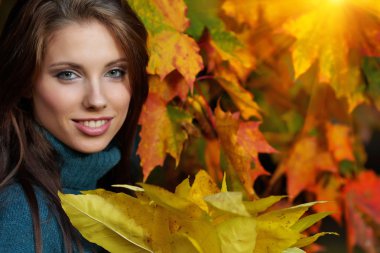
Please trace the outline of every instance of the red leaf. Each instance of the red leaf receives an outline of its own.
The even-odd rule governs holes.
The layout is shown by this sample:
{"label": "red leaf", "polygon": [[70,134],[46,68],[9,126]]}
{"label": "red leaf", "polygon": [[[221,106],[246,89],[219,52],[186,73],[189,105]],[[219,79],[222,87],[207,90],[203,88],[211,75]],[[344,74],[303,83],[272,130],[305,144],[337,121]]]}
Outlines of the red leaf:
{"label": "red leaf", "polygon": [[380,177],[376,175],[373,171],[365,171],[360,173],[356,179],[348,181],[343,192],[345,200],[346,213],[345,213],[347,225],[348,237],[348,242],[351,253],[354,246],[357,245],[361,246],[367,253],[376,253],[378,248],[377,247],[379,242],[375,235],[375,227],[380,227]]}

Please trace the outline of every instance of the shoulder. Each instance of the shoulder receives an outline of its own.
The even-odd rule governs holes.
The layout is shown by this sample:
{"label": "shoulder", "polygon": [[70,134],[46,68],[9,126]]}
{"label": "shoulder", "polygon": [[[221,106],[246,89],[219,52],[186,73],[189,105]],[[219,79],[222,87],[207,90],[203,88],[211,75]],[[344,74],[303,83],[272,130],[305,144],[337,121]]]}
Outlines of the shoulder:
{"label": "shoulder", "polygon": [[[0,219],[1,223],[0,226],[3,225],[6,221],[13,222],[18,222],[19,219],[26,219],[30,217],[29,212],[30,212],[28,202],[21,186],[21,185],[15,183],[6,187],[0,191]],[[7,218],[15,218],[11,220]]]}
{"label": "shoulder", "polygon": [[[6,217],[19,217],[19,219],[31,219],[31,212],[27,198],[20,184],[15,183],[6,187],[0,191],[0,220],[2,220]],[[34,192],[36,196],[39,209],[40,218],[45,219],[50,215],[49,206],[48,200],[45,197],[41,189],[34,187]]]}
{"label": "shoulder", "polygon": [[[16,183],[8,186],[0,191],[0,252],[34,252],[34,234],[31,210],[27,199],[21,185]],[[44,196],[43,192],[38,188],[34,187],[34,191],[36,195],[38,205],[39,213],[43,244],[43,248],[51,249],[55,252],[60,252],[62,247],[62,241],[59,226],[54,215],[49,208],[49,202]]]}

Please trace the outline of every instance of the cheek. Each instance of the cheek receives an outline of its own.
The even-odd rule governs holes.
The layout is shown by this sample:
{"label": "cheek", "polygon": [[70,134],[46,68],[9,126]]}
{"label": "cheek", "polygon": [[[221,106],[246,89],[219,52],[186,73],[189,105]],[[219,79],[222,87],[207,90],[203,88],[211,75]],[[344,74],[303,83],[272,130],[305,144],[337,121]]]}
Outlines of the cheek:
{"label": "cheek", "polygon": [[33,93],[33,106],[34,114],[37,120],[42,121],[42,122],[47,120],[52,121],[56,120],[71,111],[72,105],[76,104],[75,99],[75,94],[71,94],[66,91],[54,89],[48,89],[43,86],[37,86]]}
{"label": "cheek", "polygon": [[110,96],[111,96],[109,101],[113,101],[111,102],[113,105],[114,109],[118,111],[119,113],[124,114],[126,115],[128,111],[129,106],[131,97],[130,91],[124,87],[121,86],[117,88],[112,90]]}

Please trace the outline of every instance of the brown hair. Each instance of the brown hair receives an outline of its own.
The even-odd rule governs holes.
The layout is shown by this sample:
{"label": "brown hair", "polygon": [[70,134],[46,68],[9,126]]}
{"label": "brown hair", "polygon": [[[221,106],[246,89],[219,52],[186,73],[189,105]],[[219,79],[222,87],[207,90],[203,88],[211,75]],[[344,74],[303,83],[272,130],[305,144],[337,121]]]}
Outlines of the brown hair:
{"label": "brown hair", "polygon": [[26,195],[32,211],[32,215],[36,252],[41,252],[41,233],[37,202],[32,186],[38,186],[43,190],[48,199],[60,225],[63,234],[66,252],[72,252],[73,247],[72,240],[77,241],[75,231],[61,207],[57,192],[61,189],[59,169],[55,159],[55,153],[50,145],[36,128],[31,102],[27,95],[31,93],[35,73],[39,70],[49,36],[62,27],[73,22],[83,22],[96,20],[106,26],[118,40],[126,55],[128,64],[128,75],[131,87],[132,96],[127,117],[116,138],[119,142],[122,150],[122,160],[108,175],[101,183],[106,183],[120,177],[116,174],[121,173],[125,176],[139,116],[148,93],[146,68],[148,57],[146,48],[147,32],[141,22],[124,0],[19,0],[11,11],[3,29],[0,39],[0,163],[0,191],[6,186],[16,181],[20,183]]}

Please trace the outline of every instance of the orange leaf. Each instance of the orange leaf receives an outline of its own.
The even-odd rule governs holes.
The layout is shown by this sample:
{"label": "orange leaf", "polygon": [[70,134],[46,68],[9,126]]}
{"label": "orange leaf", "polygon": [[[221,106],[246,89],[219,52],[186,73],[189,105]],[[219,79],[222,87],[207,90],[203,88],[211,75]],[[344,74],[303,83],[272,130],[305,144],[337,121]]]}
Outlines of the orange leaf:
{"label": "orange leaf", "polygon": [[218,82],[229,95],[235,104],[239,109],[243,118],[248,119],[251,117],[255,117],[258,119],[262,118],[260,114],[260,109],[256,102],[254,101],[253,94],[245,89],[240,85],[238,80],[233,73],[229,72],[230,71],[224,69],[220,69],[217,74],[222,77],[216,79],[220,82]]}
{"label": "orange leaf", "polygon": [[264,136],[259,129],[260,122],[241,122],[239,126],[238,132],[237,134],[238,142],[252,158],[255,163],[255,168],[252,173],[253,182],[258,176],[263,175],[267,175],[269,174],[262,166],[259,160],[258,155],[260,153],[273,153],[277,151],[269,145]]}
{"label": "orange leaf", "polygon": [[215,182],[219,182],[221,181],[223,176],[220,164],[220,144],[218,140],[217,139],[213,139],[211,140],[207,140],[206,144],[205,153],[205,161],[207,168],[207,170],[210,176]]}
{"label": "orange leaf", "polygon": [[228,112],[227,113],[223,112],[219,106],[215,109],[216,123],[216,128],[221,144],[221,145],[240,180],[245,190],[250,197],[254,197],[255,195],[253,188],[253,181],[251,171],[251,157],[242,146],[239,145],[237,137],[237,134],[239,126],[239,114],[232,114]]}
{"label": "orange leaf", "polygon": [[296,197],[301,191],[305,189],[309,186],[314,184],[317,172],[314,166],[313,161],[317,152],[317,143],[316,138],[312,137],[307,137],[298,141],[295,145],[291,151],[289,158],[284,163],[280,165],[287,173],[287,183],[288,193],[290,197]]}
{"label": "orange leaf", "polygon": [[341,194],[341,188],[344,182],[341,178],[337,175],[332,174],[327,176],[324,180],[322,180],[316,185],[310,189],[310,190],[316,194],[316,201],[329,201],[321,205],[316,205],[312,207],[318,212],[332,212],[331,216],[338,222],[340,223],[342,220]]}
{"label": "orange leaf", "polygon": [[353,161],[355,160],[353,152],[351,131],[349,127],[345,125],[340,124],[336,124],[326,123],[326,136],[327,138],[329,151],[334,155],[335,160],[339,162],[345,160]]}
{"label": "orange leaf", "polygon": [[175,159],[178,165],[180,155],[182,151],[184,141],[188,138],[187,132],[185,131],[184,124],[191,124],[192,120],[191,116],[180,109],[171,106],[167,106],[165,101],[157,95],[153,93],[149,93],[148,99],[143,108],[139,123],[143,126],[140,133],[141,139],[137,152],[141,159],[141,164],[143,168],[144,180],[148,176],[155,166],[163,165],[166,154],[170,154]]}
{"label": "orange leaf", "polygon": [[249,153],[252,157],[257,157],[259,152],[260,153],[273,153],[277,151],[272,147],[269,144],[262,133],[261,133],[259,129],[259,124],[260,126],[261,122],[256,122],[250,121],[252,122],[241,122],[239,126],[238,135],[238,140],[239,144],[243,146]]}
{"label": "orange leaf", "polygon": [[[217,130],[221,145],[240,180],[245,190],[251,198],[254,196],[253,185],[258,176],[268,174],[261,165],[258,158],[258,153],[272,153],[276,151],[268,144],[258,127],[260,123],[254,122],[240,122],[238,113],[232,114],[228,112],[223,112],[219,106],[215,109],[216,123],[216,130]],[[254,167],[252,167],[252,160],[254,163]]]}
{"label": "orange leaf", "polygon": [[189,91],[189,88],[182,77],[176,72],[174,72],[168,76],[163,80],[161,80],[156,76],[151,76],[149,82],[149,91],[150,93],[154,93],[156,94],[166,102],[170,101],[174,98],[178,96],[183,101],[185,101]]}
{"label": "orange leaf", "polygon": [[295,197],[303,190],[313,187],[316,183],[317,174],[321,171],[331,171],[336,172],[337,168],[330,154],[323,151],[319,148],[317,138],[306,136],[296,142],[290,152],[288,157],[280,166],[279,170],[287,173],[288,192],[291,197]]}
{"label": "orange leaf", "polygon": [[189,20],[185,16],[187,9],[186,5],[183,0],[153,0],[156,5],[161,11],[167,21],[178,31],[184,31],[188,28],[189,24]]}
{"label": "orange leaf", "polygon": [[346,211],[345,215],[346,217],[348,236],[348,242],[351,252],[355,245],[359,245],[369,253],[376,253],[378,248],[376,246],[379,242],[375,235],[375,227],[380,225],[380,177],[376,175],[373,171],[362,171],[355,180],[349,180],[346,185],[343,194],[345,199]]}

